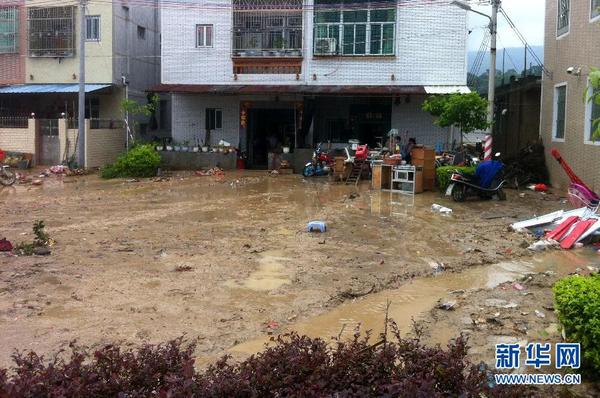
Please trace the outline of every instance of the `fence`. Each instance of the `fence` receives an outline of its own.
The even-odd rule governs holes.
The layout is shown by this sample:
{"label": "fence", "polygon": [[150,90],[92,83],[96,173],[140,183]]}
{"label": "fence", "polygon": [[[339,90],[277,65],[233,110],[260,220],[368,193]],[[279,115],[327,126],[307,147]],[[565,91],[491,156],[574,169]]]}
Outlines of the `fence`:
{"label": "fence", "polygon": [[28,128],[28,118],[26,117],[0,117],[0,128]]}

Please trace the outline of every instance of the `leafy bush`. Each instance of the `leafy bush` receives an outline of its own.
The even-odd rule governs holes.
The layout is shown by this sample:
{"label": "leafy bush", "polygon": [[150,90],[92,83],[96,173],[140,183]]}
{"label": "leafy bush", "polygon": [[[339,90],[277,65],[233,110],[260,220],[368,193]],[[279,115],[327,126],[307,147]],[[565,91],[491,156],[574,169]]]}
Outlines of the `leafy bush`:
{"label": "leafy bush", "polygon": [[134,147],[126,153],[121,155],[113,164],[101,168],[101,176],[106,179],[122,177],[148,177],[155,176],[158,168],[161,163],[161,156],[154,150],[154,146],[150,144],[141,144]]}
{"label": "leafy bush", "polygon": [[65,360],[54,358],[48,362],[34,353],[20,353],[13,356],[16,365],[12,376],[0,368],[0,397],[137,397],[332,397],[367,397],[376,396],[399,397],[444,397],[453,396],[476,397],[523,397],[532,395],[532,390],[522,387],[492,385],[493,378],[485,366],[473,366],[465,359],[467,348],[465,339],[461,337],[452,342],[447,349],[425,347],[416,340],[401,339],[396,332],[397,341],[370,345],[367,338],[356,336],[354,340],[331,347],[325,341],[292,334],[278,337],[275,345],[237,364],[230,364],[226,356],[201,373],[194,370],[194,344],[183,343],[182,338],[155,346],[146,345],[134,351],[124,351],[111,344],[92,353],[72,345],[72,354]]}
{"label": "leafy bush", "polygon": [[554,287],[555,301],[559,319],[569,340],[580,343],[582,348],[582,366],[588,370],[590,375],[594,375],[598,379],[600,372],[600,273],[588,277],[574,276],[563,279],[557,282]]}
{"label": "leafy bush", "polygon": [[442,191],[446,190],[450,182],[450,178],[452,174],[456,169],[464,173],[469,174],[475,174],[476,166],[443,166],[437,168],[436,171],[438,185]]}

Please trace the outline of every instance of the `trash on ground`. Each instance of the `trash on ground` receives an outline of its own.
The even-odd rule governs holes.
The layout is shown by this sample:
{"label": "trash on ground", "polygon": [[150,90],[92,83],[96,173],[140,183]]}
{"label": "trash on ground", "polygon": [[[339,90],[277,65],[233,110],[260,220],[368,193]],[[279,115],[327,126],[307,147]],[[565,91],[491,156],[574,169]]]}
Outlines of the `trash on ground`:
{"label": "trash on ground", "polygon": [[448,311],[452,311],[455,310],[457,303],[456,299],[452,301],[450,301],[443,303],[439,304],[438,307],[440,309]]}
{"label": "trash on ground", "polygon": [[516,290],[521,291],[525,289],[525,287],[524,286],[517,282],[516,282],[512,284],[512,287]]}
{"label": "trash on ground", "polygon": [[13,246],[12,243],[5,238],[4,238],[0,240],[0,252],[10,252],[13,250]]}
{"label": "trash on ground", "polygon": [[433,209],[431,210],[444,214],[449,214],[453,212],[453,210],[451,209],[438,204],[433,204],[431,208]]}
{"label": "trash on ground", "polygon": [[224,172],[221,168],[217,167],[214,167],[208,170],[199,170],[195,172],[196,177],[197,176],[223,176]]}
{"label": "trash on ground", "polygon": [[323,221],[312,221],[308,223],[307,230],[309,232],[319,232],[323,233],[326,232],[327,227],[325,222]]}
{"label": "trash on ground", "polygon": [[544,318],[547,316],[544,313],[538,310],[535,310],[535,315],[540,318]]}

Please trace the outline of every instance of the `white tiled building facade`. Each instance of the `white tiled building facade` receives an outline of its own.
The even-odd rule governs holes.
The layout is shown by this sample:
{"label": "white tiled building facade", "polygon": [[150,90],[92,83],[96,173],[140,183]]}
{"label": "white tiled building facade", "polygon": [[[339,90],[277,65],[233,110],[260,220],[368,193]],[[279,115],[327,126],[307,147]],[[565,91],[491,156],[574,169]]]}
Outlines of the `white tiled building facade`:
{"label": "white tiled building facade", "polygon": [[[293,130],[304,137],[295,141],[296,146],[311,147],[318,139],[348,137],[364,126],[360,139],[367,140],[370,134],[385,134],[391,127],[415,137],[419,143],[448,145],[448,130],[435,127],[432,118],[419,108],[427,93],[450,92],[466,86],[466,12],[444,0],[392,0],[373,2],[354,0],[298,0],[296,11],[301,17],[301,55],[292,51],[280,57],[274,52],[247,51],[242,56],[237,52],[234,22],[234,8],[243,5],[246,9],[256,7],[267,15],[277,15],[277,9],[295,0],[234,0],[190,1],[187,7],[163,0],[161,17],[162,35],[162,66],[161,79],[164,91],[172,91],[172,136],[175,141],[202,142],[207,124],[207,108],[221,110],[222,120],[211,134],[211,145],[223,139],[250,151],[253,143],[252,129],[270,128],[260,120],[254,128],[246,124],[243,117],[259,118],[260,111],[252,113],[249,109],[293,109]],[[333,11],[346,18],[329,24],[326,33],[330,44],[336,46],[333,54],[319,54],[315,46],[315,21],[317,12]],[[263,66],[263,61],[284,62],[293,58],[297,60],[297,66],[282,69],[285,73],[249,71],[237,68],[249,59]],[[209,26],[211,39],[206,47],[197,45],[206,38],[197,38],[198,26]],[[266,48],[264,36],[253,33],[248,36],[253,47],[261,47],[253,37],[263,37],[262,46]],[[378,23],[376,12],[390,10],[385,23]],[[332,105],[335,112],[319,116],[319,109]],[[369,50],[375,52],[377,48],[387,48],[387,54],[368,54]],[[347,28],[346,22],[355,17],[359,22]],[[389,29],[386,36],[376,29]]]}

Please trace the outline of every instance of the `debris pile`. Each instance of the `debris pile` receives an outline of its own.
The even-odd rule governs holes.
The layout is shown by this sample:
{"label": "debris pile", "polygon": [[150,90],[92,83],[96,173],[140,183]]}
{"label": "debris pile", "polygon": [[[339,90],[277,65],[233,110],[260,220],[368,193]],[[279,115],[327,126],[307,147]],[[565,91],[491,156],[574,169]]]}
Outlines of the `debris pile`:
{"label": "debris pile", "polygon": [[220,168],[218,167],[214,167],[208,170],[199,170],[195,172],[196,177],[197,176],[214,176],[218,177],[223,176],[225,175],[224,171]]}
{"label": "debris pile", "polygon": [[516,188],[529,184],[538,184],[542,183],[549,184],[549,173],[546,164],[544,146],[540,143],[536,143],[521,150],[519,154],[505,160],[505,179]]}

